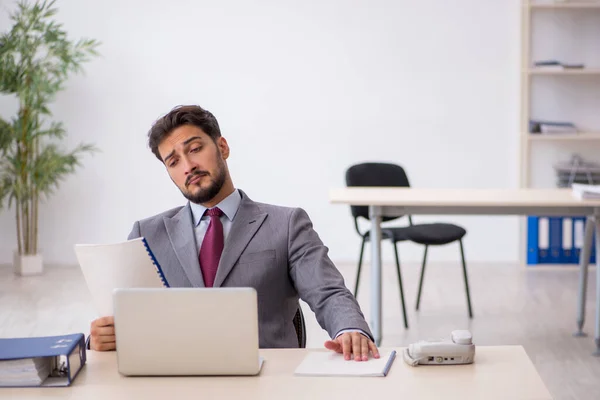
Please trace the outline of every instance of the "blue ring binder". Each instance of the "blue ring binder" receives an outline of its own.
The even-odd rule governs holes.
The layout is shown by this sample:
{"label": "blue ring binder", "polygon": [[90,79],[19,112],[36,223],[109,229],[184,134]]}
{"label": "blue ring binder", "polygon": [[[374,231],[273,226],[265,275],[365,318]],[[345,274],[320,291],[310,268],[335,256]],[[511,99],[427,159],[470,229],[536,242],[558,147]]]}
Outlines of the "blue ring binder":
{"label": "blue ring binder", "polygon": [[[527,265],[552,264],[579,264],[581,253],[581,243],[577,244],[577,237],[581,237],[586,223],[586,216],[563,216],[559,217],[553,216],[528,216],[527,221]],[[566,249],[563,245],[563,219],[570,218],[573,222],[567,227],[570,231],[571,239],[567,246],[572,246]],[[600,256],[597,252],[595,238],[596,233],[594,233],[589,263],[595,263],[596,257]],[[540,218],[544,218],[548,221],[543,232],[540,226]],[[540,247],[541,235],[546,246]],[[579,233],[575,232],[578,225]]]}
{"label": "blue ring binder", "polygon": [[81,333],[55,336],[7,338],[0,338],[0,389],[12,387],[59,387],[70,386],[86,363],[86,352],[85,335]]}
{"label": "blue ring binder", "polygon": [[154,255],[148,244],[146,239],[142,238],[145,247],[147,252],[151,258],[153,263],[157,269],[157,272],[164,286],[168,288],[170,287],[165,277],[161,267]]}

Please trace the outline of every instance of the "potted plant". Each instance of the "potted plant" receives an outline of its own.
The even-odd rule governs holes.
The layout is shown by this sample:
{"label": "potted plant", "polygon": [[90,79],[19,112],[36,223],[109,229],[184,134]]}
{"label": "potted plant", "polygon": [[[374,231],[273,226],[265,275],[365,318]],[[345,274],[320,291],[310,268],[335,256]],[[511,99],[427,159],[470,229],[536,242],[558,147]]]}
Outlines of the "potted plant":
{"label": "potted plant", "polygon": [[12,116],[0,116],[0,207],[15,208],[17,235],[17,249],[14,254],[15,272],[22,275],[42,273],[42,257],[38,250],[38,222],[39,202],[50,195],[59,186],[59,182],[79,166],[82,154],[96,150],[92,145],[82,144],[69,151],[62,150],[58,143],[66,134],[63,123],[51,120],[52,114],[49,107],[58,92],[64,89],[66,81],[70,75],[81,71],[81,65],[95,55],[98,41],[87,39],[70,42],[62,26],[52,18],[57,12],[54,1],[37,1],[33,3],[24,0],[17,3],[16,9],[10,16],[12,26],[9,31],[0,34],[0,95],[12,97],[18,104],[18,112]]}

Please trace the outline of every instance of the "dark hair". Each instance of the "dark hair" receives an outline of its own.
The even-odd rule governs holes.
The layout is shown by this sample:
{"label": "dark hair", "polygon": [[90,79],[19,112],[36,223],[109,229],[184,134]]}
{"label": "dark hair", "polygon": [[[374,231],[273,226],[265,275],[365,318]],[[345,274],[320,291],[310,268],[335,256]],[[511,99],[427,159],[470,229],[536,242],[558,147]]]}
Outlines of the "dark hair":
{"label": "dark hair", "polygon": [[200,128],[204,132],[215,142],[221,135],[220,129],[217,121],[213,114],[199,106],[191,105],[182,105],[174,108],[168,113],[155,122],[148,133],[148,144],[151,150],[154,154],[161,162],[163,161],[158,150],[158,148],[162,141],[176,129],[181,126],[190,125]]}

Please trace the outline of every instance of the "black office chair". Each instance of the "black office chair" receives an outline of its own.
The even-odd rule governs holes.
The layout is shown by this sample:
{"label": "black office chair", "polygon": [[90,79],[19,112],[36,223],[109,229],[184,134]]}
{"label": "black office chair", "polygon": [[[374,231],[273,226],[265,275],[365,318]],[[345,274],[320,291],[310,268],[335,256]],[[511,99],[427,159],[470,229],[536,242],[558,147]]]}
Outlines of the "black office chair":
{"label": "black office chair", "polygon": [[299,305],[297,312],[294,317],[293,322],[296,332],[298,338],[298,342],[299,348],[306,348],[306,329],[304,317],[301,309]]}
{"label": "black office chair", "polygon": [[[466,266],[462,239],[466,233],[465,229],[454,224],[440,223],[420,224],[414,225],[411,216],[408,215],[409,225],[404,227],[390,227],[382,228],[382,239],[388,239],[392,242],[395,256],[401,302],[405,327],[408,327],[400,265],[400,261],[397,246],[398,242],[409,240],[424,245],[425,248],[420,277],[416,306],[417,311],[419,308],[428,249],[430,246],[447,244],[455,241],[459,241],[469,316],[473,316],[472,311]],[[350,167],[346,172],[346,183],[348,187],[356,186],[381,187],[410,187],[409,180],[403,168],[399,165],[382,163],[362,163]],[[358,221],[361,217],[369,220],[369,210],[367,206],[351,206],[351,211],[354,218],[355,229],[362,238],[354,295],[357,296],[365,242],[370,240],[370,231],[360,232]],[[402,216],[382,216],[382,223],[402,218]]]}

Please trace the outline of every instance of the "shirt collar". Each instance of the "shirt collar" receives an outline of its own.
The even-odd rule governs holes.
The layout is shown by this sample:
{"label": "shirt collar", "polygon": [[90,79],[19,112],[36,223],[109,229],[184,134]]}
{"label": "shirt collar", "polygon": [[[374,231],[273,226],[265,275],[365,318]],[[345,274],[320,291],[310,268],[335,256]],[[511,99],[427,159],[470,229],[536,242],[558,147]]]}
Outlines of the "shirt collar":
{"label": "shirt collar", "polygon": [[[233,220],[239,208],[241,201],[241,195],[236,188],[231,194],[215,206],[219,208],[230,221],[234,221]],[[198,226],[207,208],[199,204],[194,203],[190,202],[194,227]]]}

